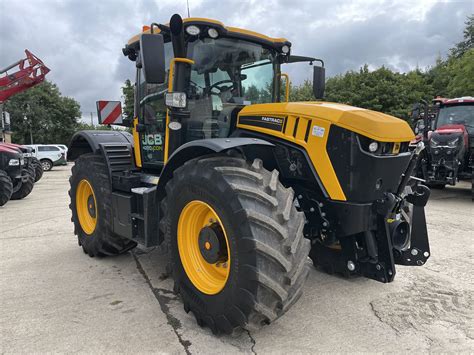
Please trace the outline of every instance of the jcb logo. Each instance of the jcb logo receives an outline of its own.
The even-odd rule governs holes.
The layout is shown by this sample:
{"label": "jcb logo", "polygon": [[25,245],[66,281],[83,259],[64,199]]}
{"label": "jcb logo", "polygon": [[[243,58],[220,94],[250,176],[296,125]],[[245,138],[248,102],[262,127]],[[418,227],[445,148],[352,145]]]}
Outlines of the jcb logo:
{"label": "jcb logo", "polygon": [[144,136],[143,134],[142,143],[144,145],[162,145],[162,138],[161,134],[145,134]]}

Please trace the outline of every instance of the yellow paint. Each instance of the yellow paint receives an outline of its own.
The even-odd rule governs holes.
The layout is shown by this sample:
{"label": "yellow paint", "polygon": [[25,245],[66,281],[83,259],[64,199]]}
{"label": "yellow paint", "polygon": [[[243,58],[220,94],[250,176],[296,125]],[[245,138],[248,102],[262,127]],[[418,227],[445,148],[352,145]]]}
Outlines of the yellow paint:
{"label": "yellow paint", "polygon": [[[178,221],[177,240],[179,256],[184,269],[188,277],[195,287],[202,292],[209,295],[214,295],[220,292],[225,286],[230,273],[230,251],[228,238],[223,224],[218,215],[212,207],[206,203],[198,200],[195,200],[188,203],[182,210]],[[198,238],[201,230],[212,223],[211,221],[216,221],[222,229],[225,238],[227,251],[227,260],[213,264],[208,263],[203,257],[200,250]],[[206,249],[210,249],[211,245],[207,241]]]}
{"label": "yellow paint", "polygon": [[[258,39],[276,43],[284,43],[289,41],[284,38],[276,38],[267,36],[260,33],[248,30],[235,27],[226,26],[221,22],[216,20],[204,18],[187,18],[183,19],[183,23],[189,24],[196,23],[206,23],[212,25],[216,25],[224,28],[228,31],[230,35],[235,34],[243,34]],[[140,33],[134,36],[128,41],[128,45],[131,45],[140,40],[139,39]],[[162,31],[155,27],[154,29],[154,33],[158,34]],[[150,29],[142,32],[143,33],[151,33]]]}
{"label": "yellow paint", "polygon": [[[95,230],[97,223],[97,215],[98,215],[96,199],[93,188],[87,179],[82,179],[77,186],[76,191],[76,210],[81,228],[87,235],[91,235]],[[94,206],[88,206],[90,196],[93,196]],[[92,216],[89,211],[89,207],[95,209],[95,217]]]}
{"label": "yellow paint", "polygon": [[140,145],[140,139],[138,131],[137,132],[138,119],[136,116],[133,120],[133,129],[132,131],[134,143],[134,150],[135,164],[136,166],[141,168],[142,166],[141,154]]}
{"label": "yellow paint", "polygon": [[[171,59],[170,63],[170,67],[168,79],[168,92],[173,92],[173,87],[174,75],[175,65],[177,62],[186,63],[192,66],[195,62],[193,60],[186,58],[178,58],[180,57]],[[165,139],[164,162],[165,163],[166,163],[169,157],[169,123],[170,118],[169,115],[169,111],[167,108],[166,118]]]}
{"label": "yellow paint", "polygon": [[[320,102],[297,102],[293,103],[276,103],[252,105],[247,106],[240,111],[239,116],[250,115],[264,115],[287,116],[286,132],[279,132],[272,130],[238,123],[237,127],[260,132],[277,137],[296,144],[304,148],[308,154],[318,175],[330,198],[334,200],[346,200],[345,196],[326,150],[328,136],[331,125],[336,125],[378,141],[387,142],[407,142],[413,139],[414,135],[408,124],[404,121],[381,113],[340,104]],[[313,126],[324,128],[324,135],[319,137],[312,134]],[[311,125],[307,143],[304,140],[309,120]],[[293,134],[298,117],[298,126],[294,137]]]}
{"label": "yellow paint", "polygon": [[328,122],[355,132],[378,141],[385,142],[408,142],[416,137],[407,122],[389,115],[378,112],[336,103],[322,102],[290,102],[288,103],[278,103],[251,105],[244,108],[241,112],[242,115],[250,115],[263,113],[269,114],[302,116],[319,118]]}

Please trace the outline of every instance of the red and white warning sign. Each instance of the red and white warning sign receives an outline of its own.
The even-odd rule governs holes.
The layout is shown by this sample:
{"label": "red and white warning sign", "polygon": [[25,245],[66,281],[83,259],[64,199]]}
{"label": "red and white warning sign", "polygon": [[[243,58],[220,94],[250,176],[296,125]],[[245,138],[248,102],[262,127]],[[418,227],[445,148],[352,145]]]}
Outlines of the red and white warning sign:
{"label": "red and white warning sign", "polygon": [[97,106],[98,118],[99,124],[105,124],[103,125],[114,124],[120,124],[123,122],[122,117],[122,110],[120,101],[97,101]]}

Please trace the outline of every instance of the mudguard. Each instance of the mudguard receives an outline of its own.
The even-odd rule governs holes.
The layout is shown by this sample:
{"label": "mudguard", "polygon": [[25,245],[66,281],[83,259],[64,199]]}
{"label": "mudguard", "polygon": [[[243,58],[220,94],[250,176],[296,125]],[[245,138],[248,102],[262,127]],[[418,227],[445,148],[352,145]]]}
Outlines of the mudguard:
{"label": "mudguard", "polygon": [[223,152],[230,149],[241,148],[245,150],[249,149],[254,149],[259,147],[272,148],[273,144],[261,139],[251,138],[238,138],[217,138],[197,140],[189,142],[181,146],[171,155],[163,169],[158,184],[158,191],[162,191],[167,182],[172,176],[174,171],[187,161],[205,155]]}
{"label": "mudguard", "polygon": [[80,131],[74,134],[68,148],[68,160],[73,161],[83,154],[90,153],[94,153],[101,154],[101,145],[113,143],[116,144],[122,144],[133,147],[133,138],[131,134],[125,131],[116,131],[94,130],[86,130],[84,131]]}

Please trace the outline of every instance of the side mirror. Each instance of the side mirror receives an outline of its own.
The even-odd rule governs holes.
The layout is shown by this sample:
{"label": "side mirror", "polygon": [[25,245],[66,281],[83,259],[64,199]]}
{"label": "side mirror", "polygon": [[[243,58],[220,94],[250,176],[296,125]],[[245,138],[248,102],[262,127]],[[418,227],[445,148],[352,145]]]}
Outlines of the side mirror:
{"label": "side mirror", "polygon": [[420,105],[419,103],[415,103],[412,108],[411,115],[412,120],[414,121],[418,119],[420,114]]}
{"label": "side mirror", "polygon": [[165,66],[165,53],[163,36],[160,34],[147,34],[143,33],[140,37],[140,59],[145,81],[150,84],[162,84],[166,81]]}
{"label": "side mirror", "polygon": [[313,68],[313,92],[316,99],[321,99],[324,97],[325,85],[325,67],[315,66]]}

